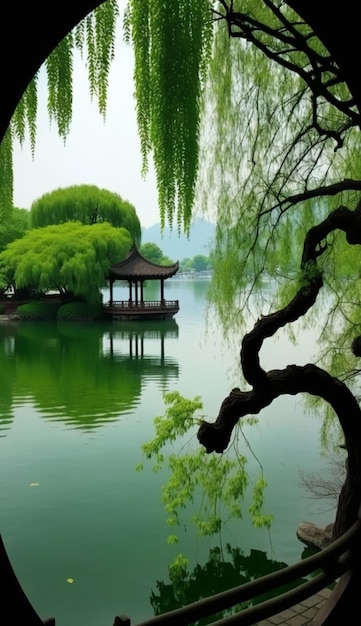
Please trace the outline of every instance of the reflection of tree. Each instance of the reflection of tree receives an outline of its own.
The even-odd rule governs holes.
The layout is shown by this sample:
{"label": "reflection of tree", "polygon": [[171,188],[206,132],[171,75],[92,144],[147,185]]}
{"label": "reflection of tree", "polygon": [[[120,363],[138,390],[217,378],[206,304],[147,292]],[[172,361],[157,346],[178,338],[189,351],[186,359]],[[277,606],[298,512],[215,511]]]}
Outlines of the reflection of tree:
{"label": "reflection of tree", "polygon": [[[251,550],[249,556],[245,556],[239,548],[233,548],[227,543],[226,550],[229,560],[224,560],[223,553],[218,547],[211,549],[207,563],[202,566],[197,564],[191,574],[185,569],[169,583],[160,580],[156,583],[158,594],[151,592],[150,601],[156,615],[167,612],[253,580],[284,568],[287,564],[269,559],[266,553],[258,550]],[[200,626],[221,618],[227,614],[223,612],[195,622]],[[277,594],[282,593],[295,587],[303,581],[299,580],[279,588]],[[259,603],[271,597],[270,593],[258,597],[255,603]]]}
{"label": "reflection of tree", "polygon": [[[116,358],[104,348],[106,341],[113,340],[115,331],[112,325],[94,324],[82,324],[68,322],[61,324],[25,322],[9,327],[7,341],[11,338],[11,356],[6,352],[4,339],[0,357],[3,362],[3,371],[7,372],[9,379],[7,390],[9,409],[14,400],[21,401],[22,398],[31,398],[38,410],[51,419],[62,421],[83,429],[95,428],[105,422],[118,419],[119,415],[132,412],[140,400],[143,378],[158,369],[165,380],[170,376],[178,376],[178,366],[161,358],[150,360],[145,368],[144,361],[132,358],[125,350],[121,358]],[[125,328],[123,333],[126,338]]]}
{"label": "reflection of tree", "polygon": [[[13,372],[14,362],[11,356],[13,345],[13,336],[11,331],[11,327],[7,324],[0,324],[0,357],[1,379],[0,406],[0,437],[3,433],[1,432],[8,429],[13,420],[14,415],[12,406],[13,394]],[[4,365],[6,361],[6,367]]]}

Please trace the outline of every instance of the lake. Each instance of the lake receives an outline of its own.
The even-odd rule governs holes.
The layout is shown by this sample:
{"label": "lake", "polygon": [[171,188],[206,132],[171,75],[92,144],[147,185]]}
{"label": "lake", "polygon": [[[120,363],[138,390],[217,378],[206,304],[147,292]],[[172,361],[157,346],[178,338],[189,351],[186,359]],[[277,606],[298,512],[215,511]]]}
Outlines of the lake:
{"label": "lake", "polygon": [[[262,464],[268,482],[265,509],[275,517],[270,532],[253,528],[246,512],[241,520],[229,522],[219,537],[202,541],[188,522],[180,531],[180,545],[167,545],[168,528],[161,498],[161,487],[165,479],[164,472],[154,474],[149,463],[141,473],[135,467],[144,460],[140,446],[154,436],[153,418],[164,413],[163,392],[177,389],[186,398],[202,397],[206,419],[216,418],[220,404],[232,388],[239,385],[239,338],[235,338],[233,350],[225,345],[217,323],[205,323],[207,280],[167,280],[164,297],[180,300],[180,310],[174,320],[162,322],[95,324],[9,322],[0,324],[0,352],[2,379],[0,403],[0,530],[13,567],[29,599],[42,618],[54,616],[58,626],[112,626],[116,614],[127,614],[134,623],[185,602],[190,602],[299,560],[306,550],[296,537],[296,529],[303,519],[322,525],[334,520],[324,503],[311,502],[300,481],[300,471],[326,471],[326,461],[321,457],[319,439],[320,421],[306,412],[301,397],[282,397],[261,413],[258,425],[244,428],[248,444]],[[314,349],[315,330],[299,331],[297,346],[290,343],[284,333],[264,344],[260,356],[266,369],[307,362]],[[171,586],[167,568],[179,551],[189,558],[189,575],[176,589]],[[144,298],[154,299],[154,285],[149,285]],[[245,441],[243,453],[250,456],[250,469],[252,473],[252,457]],[[122,300],[121,289],[113,296]]]}

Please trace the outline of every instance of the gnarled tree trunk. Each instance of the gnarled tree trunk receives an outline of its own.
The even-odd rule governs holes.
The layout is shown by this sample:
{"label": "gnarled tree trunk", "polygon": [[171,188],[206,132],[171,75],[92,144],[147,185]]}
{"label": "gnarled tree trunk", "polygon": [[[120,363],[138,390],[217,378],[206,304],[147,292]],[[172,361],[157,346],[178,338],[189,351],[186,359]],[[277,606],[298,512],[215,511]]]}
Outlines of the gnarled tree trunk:
{"label": "gnarled tree trunk", "polygon": [[326,248],[322,243],[330,232],[338,228],[345,232],[348,244],[361,244],[361,203],[354,211],[341,207],[332,212],[324,221],[309,231],[305,239],[301,265],[309,279],[287,306],[276,312],[260,318],[249,333],[243,337],[241,352],[241,362],[244,376],[251,389],[243,392],[238,388],[232,390],[222,403],[215,423],[203,421],[198,431],[198,439],[208,452],[222,453],[228,446],[234,427],[241,418],[248,414],[257,414],[280,395],[306,393],[323,398],[333,409],[338,418],[344,434],[348,456],[346,464],[346,478],[340,493],[334,529],[334,539],[344,533],[357,518],[361,497],[361,411],[358,402],[348,387],[342,382],[314,364],[307,364],[303,366],[289,365],[285,369],[265,371],[261,366],[259,356],[260,350],[265,339],[274,335],[279,328],[298,319],[312,307],[323,284],[321,275],[317,268],[317,259]]}

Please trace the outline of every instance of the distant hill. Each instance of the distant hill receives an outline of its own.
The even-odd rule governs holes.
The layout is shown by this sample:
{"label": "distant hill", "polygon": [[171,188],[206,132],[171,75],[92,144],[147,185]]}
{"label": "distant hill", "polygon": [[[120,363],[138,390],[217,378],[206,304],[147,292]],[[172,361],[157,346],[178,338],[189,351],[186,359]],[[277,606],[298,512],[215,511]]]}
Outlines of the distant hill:
{"label": "distant hill", "polygon": [[183,234],[178,235],[177,226],[172,230],[167,226],[161,235],[160,224],[156,224],[151,227],[142,229],[142,243],[147,243],[149,242],[157,244],[164,254],[174,261],[181,261],[186,258],[192,258],[199,254],[209,256],[211,245],[215,232],[215,225],[202,219],[195,219],[192,224],[189,237]]}

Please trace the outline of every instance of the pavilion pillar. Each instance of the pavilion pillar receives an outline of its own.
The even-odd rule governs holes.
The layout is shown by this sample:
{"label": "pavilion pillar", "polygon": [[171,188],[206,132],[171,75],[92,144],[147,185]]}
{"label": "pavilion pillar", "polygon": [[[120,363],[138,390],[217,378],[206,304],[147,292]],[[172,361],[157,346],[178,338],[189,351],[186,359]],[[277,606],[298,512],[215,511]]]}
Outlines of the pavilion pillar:
{"label": "pavilion pillar", "polygon": [[132,307],[132,282],[133,281],[129,280],[129,307]]}
{"label": "pavilion pillar", "polygon": [[109,303],[111,307],[113,304],[113,278],[110,278],[110,298]]}
{"label": "pavilion pillar", "polygon": [[144,282],[142,279],[140,282],[140,295],[141,305],[143,308],[144,300]]}
{"label": "pavilion pillar", "polygon": [[164,302],[164,279],[161,279],[161,303],[163,306]]}

